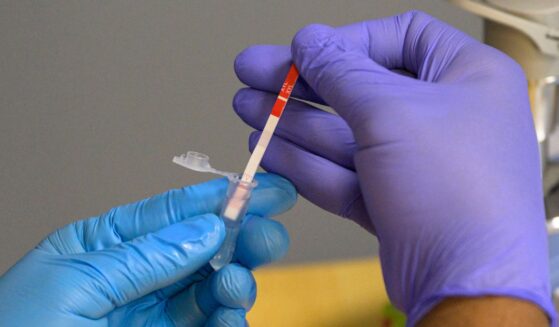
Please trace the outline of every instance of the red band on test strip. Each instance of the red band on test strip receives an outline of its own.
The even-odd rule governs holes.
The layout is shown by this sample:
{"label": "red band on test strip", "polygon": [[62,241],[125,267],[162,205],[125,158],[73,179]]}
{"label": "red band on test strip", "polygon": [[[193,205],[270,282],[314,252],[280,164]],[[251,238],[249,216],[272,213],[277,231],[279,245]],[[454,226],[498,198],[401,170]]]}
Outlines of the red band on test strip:
{"label": "red band on test strip", "polygon": [[299,73],[294,65],[292,64],[286,77],[283,84],[277,99],[276,100],[272,109],[271,115],[278,117],[280,117],[290,96],[292,92],[296,82],[299,76]]}
{"label": "red band on test strip", "polygon": [[287,102],[280,99],[277,99],[274,104],[273,108],[272,109],[271,115],[278,117],[280,117],[285,107],[286,103]]}

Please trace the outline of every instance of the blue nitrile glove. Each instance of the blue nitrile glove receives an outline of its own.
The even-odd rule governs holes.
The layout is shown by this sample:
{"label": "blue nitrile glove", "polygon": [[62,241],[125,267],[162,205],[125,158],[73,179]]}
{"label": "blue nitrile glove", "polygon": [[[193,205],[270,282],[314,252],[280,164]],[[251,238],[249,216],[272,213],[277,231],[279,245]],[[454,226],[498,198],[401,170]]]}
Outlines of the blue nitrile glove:
{"label": "blue nitrile glove", "polygon": [[[402,15],[335,28],[322,25],[310,25],[297,33],[290,47],[265,45],[250,47],[237,56],[235,67],[239,79],[252,88],[240,90],[234,100],[234,108],[246,123],[261,130],[292,59],[303,77],[292,92],[296,98],[331,106],[339,115],[328,113],[296,99],[289,102],[263,162],[264,168],[290,178],[302,195],[322,208],[353,220],[379,237],[381,262],[388,294],[397,307],[406,312],[412,326],[445,297],[496,295],[515,297],[531,301],[554,317],[550,296],[546,234],[538,149],[530,111],[526,80],[519,65],[502,53],[421,12],[409,12]],[[250,138],[251,148],[257,139],[257,133]]]}
{"label": "blue nitrile glove", "polygon": [[253,191],[246,220],[240,232],[236,254],[237,261],[214,273],[207,263],[218,249],[224,237],[224,227],[217,215],[228,184],[224,178],[168,192],[139,202],[115,208],[100,216],[73,223],[52,233],[0,278],[0,326],[189,326],[246,326],[245,313],[254,303],[256,290],[254,278],[248,269],[277,260],[286,253],[289,241],[285,228],[280,223],[263,217],[280,214],[295,204],[296,196],[293,186],[283,178],[269,174],[258,174],[258,188]]}

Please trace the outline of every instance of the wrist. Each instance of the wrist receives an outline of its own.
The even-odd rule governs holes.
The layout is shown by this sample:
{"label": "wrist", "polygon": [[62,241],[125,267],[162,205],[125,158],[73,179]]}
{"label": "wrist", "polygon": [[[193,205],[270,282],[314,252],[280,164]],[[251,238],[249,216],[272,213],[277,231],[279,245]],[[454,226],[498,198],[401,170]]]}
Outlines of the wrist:
{"label": "wrist", "polygon": [[[456,263],[453,268],[442,269],[437,272],[427,273],[425,281],[420,279],[415,281],[422,285],[422,289],[416,289],[417,295],[414,300],[408,301],[407,313],[412,326],[449,299],[477,299],[486,298],[490,299],[503,298],[529,303],[540,310],[547,317],[556,324],[556,314],[553,307],[547,275],[540,267],[526,263],[514,263],[513,259],[509,257],[509,263],[494,259],[494,263],[479,264],[478,269],[468,269]],[[510,326],[507,324],[486,324],[481,326]],[[524,269],[518,269],[514,272],[511,268],[516,266]],[[499,306],[501,302],[495,301],[492,305]],[[465,255],[464,261],[469,259]],[[465,324],[464,326],[478,326]],[[511,267],[507,267],[510,263]]]}
{"label": "wrist", "polygon": [[[482,297],[489,296],[513,298],[530,302],[546,312],[551,319],[555,320],[554,309],[552,305],[545,237],[538,237],[508,230],[505,226],[498,230],[485,230],[485,238],[477,238],[472,233],[479,229],[469,230],[463,228],[450,239],[442,232],[435,235],[444,235],[437,239],[426,240],[419,238],[414,245],[406,242],[407,238],[394,242],[394,238],[380,237],[381,248],[380,255],[387,289],[393,303],[407,314],[412,326],[416,323],[436,306],[447,298],[460,297]],[[413,232],[420,237],[422,232],[416,228],[401,233]]]}
{"label": "wrist", "polygon": [[457,297],[445,299],[437,305],[427,314],[420,321],[416,327],[430,327],[449,326],[462,327],[507,326],[512,327],[516,326],[523,327],[544,327],[549,326],[549,321],[543,310],[536,305],[530,302],[510,297],[498,297],[489,296],[485,297],[475,297],[471,298],[463,297]]}

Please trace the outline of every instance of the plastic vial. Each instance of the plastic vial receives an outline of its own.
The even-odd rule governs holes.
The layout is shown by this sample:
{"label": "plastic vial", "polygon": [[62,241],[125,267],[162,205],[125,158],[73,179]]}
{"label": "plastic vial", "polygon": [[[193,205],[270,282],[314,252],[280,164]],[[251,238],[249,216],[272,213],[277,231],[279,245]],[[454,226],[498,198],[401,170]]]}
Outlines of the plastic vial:
{"label": "plastic vial", "polygon": [[215,270],[218,270],[227,264],[231,262],[235,251],[237,239],[242,221],[246,213],[252,191],[257,185],[256,180],[250,183],[240,180],[238,176],[230,176],[226,196],[223,203],[220,216],[224,223],[226,230],[226,235],[222,245],[214,257],[211,259],[210,264]]}

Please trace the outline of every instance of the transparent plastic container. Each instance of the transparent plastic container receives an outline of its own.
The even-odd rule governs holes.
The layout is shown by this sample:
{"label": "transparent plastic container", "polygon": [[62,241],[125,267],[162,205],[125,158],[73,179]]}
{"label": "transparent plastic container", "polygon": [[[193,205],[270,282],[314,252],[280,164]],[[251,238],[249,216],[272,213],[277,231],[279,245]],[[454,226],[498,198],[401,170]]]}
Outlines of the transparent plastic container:
{"label": "transparent plastic container", "polygon": [[242,222],[247,210],[252,191],[257,185],[256,180],[250,183],[240,180],[238,176],[228,176],[229,182],[227,192],[222,207],[220,216],[224,223],[226,230],[226,235],[222,245],[209,264],[217,271],[227,264],[231,262],[235,251],[237,239]]}

